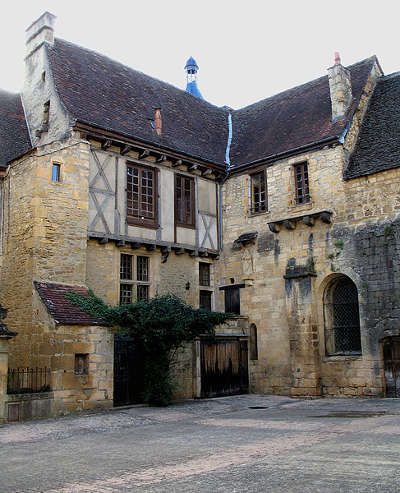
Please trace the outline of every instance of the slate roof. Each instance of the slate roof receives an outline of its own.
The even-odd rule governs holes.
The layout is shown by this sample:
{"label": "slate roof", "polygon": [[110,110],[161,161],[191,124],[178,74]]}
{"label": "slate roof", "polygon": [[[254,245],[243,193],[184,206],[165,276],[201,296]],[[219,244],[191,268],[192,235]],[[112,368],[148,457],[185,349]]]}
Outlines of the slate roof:
{"label": "slate roof", "polygon": [[[50,63],[59,96],[72,117],[79,121],[184,154],[224,166],[225,150],[228,135],[227,122],[227,112],[180,89],[127,67],[104,56],[57,38],[53,46],[47,45]],[[158,136],[149,121],[155,117],[155,108],[161,108],[162,124],[162,135]]]}
{"label": "slate roof", "polygon": [[350,159],[349,165],[344,174],[345,180],[382,171],[400,166],[400,72],[380,78],[371,99],[362,124],[356,148]]}
{"label": "slate roof", "polygon": [[[247,164],[288,152],[297,148],[341,135],[345,128],[351,115],[351,110],[348,117],[335,123],[331,122],[331,105],[328,76],[324,76],[305,84],[283,92],[239,110],[233,112],[232,122],[233,126],[233,137],[230,155],[232,168]],[[355,101],[352,110],[356,107],[367,79],[376,60],[375,56],[348,67],[351,74],[352,90]]]}
{"label": "slate roof", "polygon": [[0,89],[0,167],[4,167],[12,160],[24,154],[31,149],[31,145],[20,96],[19,94],[12,94]]}
{"label": "slate roof", "polygon": [[93,317],[76,306],[71,304],[69,299],[66,297],[66,293],[75,292],[84,296],[88,294],[87,288],[82,286],[75,286],[35,281],[34,284],[38,292],[40,297],[51,315],[57,324],[66,325],[100,325],[105,326],[108,324],[100,319]]}

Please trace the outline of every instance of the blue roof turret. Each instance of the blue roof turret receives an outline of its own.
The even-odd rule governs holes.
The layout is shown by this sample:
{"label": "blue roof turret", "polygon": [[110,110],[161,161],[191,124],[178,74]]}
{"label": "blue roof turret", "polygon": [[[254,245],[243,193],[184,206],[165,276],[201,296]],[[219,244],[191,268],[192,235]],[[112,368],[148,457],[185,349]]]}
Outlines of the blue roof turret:
{"label": "blue roof turret", "polygon": [[191,94],[203,100],[203,98],[197,86],[197,72],[199,68],[194,58],[190,57],[187,61],[185,67],[186,72],[187,76],[187,82],[186,91]]}

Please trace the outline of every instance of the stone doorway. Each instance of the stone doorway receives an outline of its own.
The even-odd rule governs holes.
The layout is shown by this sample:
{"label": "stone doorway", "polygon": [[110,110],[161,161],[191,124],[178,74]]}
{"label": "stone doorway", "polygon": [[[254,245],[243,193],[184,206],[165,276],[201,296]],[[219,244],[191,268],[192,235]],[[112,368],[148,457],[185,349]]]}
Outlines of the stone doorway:
{"label": "stone doorway", "polygon": [[383,343],[384,370],[386,391],[386,397],[396,398],[400,398],[400,336],[398,337],[391,337],[384,340]]}

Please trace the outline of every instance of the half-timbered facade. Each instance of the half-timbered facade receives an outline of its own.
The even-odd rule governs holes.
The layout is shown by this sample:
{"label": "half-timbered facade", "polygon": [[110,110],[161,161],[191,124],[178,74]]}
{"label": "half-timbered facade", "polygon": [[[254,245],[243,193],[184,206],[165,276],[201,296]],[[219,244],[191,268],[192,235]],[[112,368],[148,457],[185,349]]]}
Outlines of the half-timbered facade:
{"label": "half-timbered facade", "polygon": [[8,309],[7,325],[18,335],[9,342],[9,365],[51,368],[52,412],[135,402],[131,363],[136,357],[132,343],[115,336],[110,329],[70,305],[65,293],[89,288],[111,304],[128,303],[172,291],[194,306],[234,312],[236,319],[218,330],[217,340],[202,339],[182,351],[176,367],[177,397],[199,397],[249,391],[304,395],[371,395],[400,393],[398,351],[399,326],[398,241],[399,180],[398,163],[398,74],[385,77],[375,56],[345,68],[338,57],[326,76],[242,109],[219,108],[204,101],[196,83],[197,64],[191,57],[186,64],[188,87],[184,92],[98,54],[54,37],[54,17],[47,12],[28,28],[25,85],[21,95],[0,94],[1,232],[1,304]]}

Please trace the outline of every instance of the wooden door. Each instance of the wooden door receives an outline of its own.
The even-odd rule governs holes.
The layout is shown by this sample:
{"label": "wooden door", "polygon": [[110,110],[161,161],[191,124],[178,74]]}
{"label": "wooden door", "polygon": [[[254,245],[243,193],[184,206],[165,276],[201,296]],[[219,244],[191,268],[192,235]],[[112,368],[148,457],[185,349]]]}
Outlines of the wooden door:
{"label": "wooden door", "polygon": [[384,368],[386,387],[386,397],[393,397],[400,398],[400,337],[394,337],[384,341],[383,345],[384,363]]}
{"label": "wooden door", "polygon": [[133,340],[117,333],[114,340],[114,406],[118,406],[134,404],[143,402],[143,367],[139,352],[137,351]]}
{"label": "wooden door", "polygon": [[233,286],[231,287],[227,287],[225,290],[225,312],[230,313],[234,313],[240,315],[240,288],[237,286]]}
{"label": "wooden door", "polygon": [[201,342],[201,397],[213,397],[248,393],[248,341],[237,338],[223,339],[219,338],[215,339],[203,338]]}

